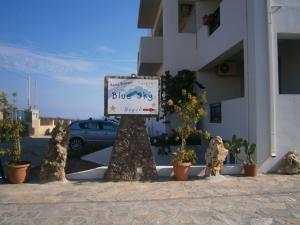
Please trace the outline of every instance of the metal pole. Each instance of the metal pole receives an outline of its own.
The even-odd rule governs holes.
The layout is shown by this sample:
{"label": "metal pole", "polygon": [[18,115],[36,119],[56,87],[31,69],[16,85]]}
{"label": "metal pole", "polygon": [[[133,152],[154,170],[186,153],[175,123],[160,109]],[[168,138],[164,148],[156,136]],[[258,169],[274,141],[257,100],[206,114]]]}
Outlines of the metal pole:
{"label": "metal pole", "polygon": [[36,94],[37,90],[37,83],[35,79],[34,93],[34,97],[33,100],[34,98],[33,103],[35,109],[37,106],[37,102],[36,98],[37,98]]}
{"label": "metal pole", "polygon": [[29,75],[27,79],[28,81],[28,97],[27,101],[28,107],[28,111],[30,108],[30,77]]}
{"label": "metal pole", "polygon": [[267,8],[266,12],[267,14],[268,36],[268,50],[269,82],[269,107],[270,121],[269,119],[270,127],[270,154],[273,158],[277,156],[276,148],[277,148],[276,136],[277,137],[276,131],[277,131],[276,115],[277,111],[276,104],[277,104],[276,99],[277,91],[275,87],[275,72],[276,70],[274,52],[274,40],[272,18],[272,7],[271,0],[267,0],[266,3]]}

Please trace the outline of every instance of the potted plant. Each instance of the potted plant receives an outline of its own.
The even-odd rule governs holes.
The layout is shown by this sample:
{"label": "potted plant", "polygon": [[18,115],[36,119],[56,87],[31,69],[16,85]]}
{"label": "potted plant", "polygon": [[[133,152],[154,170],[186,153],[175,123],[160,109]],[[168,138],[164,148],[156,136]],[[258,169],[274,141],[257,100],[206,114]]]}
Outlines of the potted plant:
{"label": "potted plant", "polygon": [[22,152],[20,141],[20,134],[23,130],[23,124],[16,118],[16,105],[15,107],[16,99],[17,94],[13,92],[14,104],[10,104],[7,97],[5,93],[0,93],[0,105],[2,106],[4,113],[4,118],[0,122],[0,138],[1,142],[4,142],[6,147],[0,149],[0,156],[6,156],[10,157],[10,161],[7,162],[8,176],[11,183],[23,183],[27,181],[29,176],[30,166],[31,166],[30,162],[24,161],[21,160]]}
{"label": "potted plant", "polygon": [[[231,141],[226,141],[225,144],[229,151],[233,156],[235,160],[241,162],[244,168],[245,174],[247,176],[257,176],[258,172],[258,168],[257,164],[255,164],[253,159],[252,158],[253,155],[256,149],[256,144],[252,143],[253,144],[250,144],[245,140],[241,138],[236,137],[234,134]],[[239,156],[243,148],[245,155],[245,159],[241,159]]]}
{"label": "potted plant", "polygon": [[244,167],[245,175],[250,176],[257,176],[258,172],[258,168],[257,164],[253,162],[252,156],[254,153],[256,149],[256,144],[252,143],[253,144],[248,143],[245,139],[243,145],[246,157],[245,161],[244,162]]}
{"label": "potted plant", "polygon": [[191,165],[197,161],[197,157],[195,151],[186,147],[187,140],[191,134],[195,134],[196,133],[204,135],[204,137],[209,138],[209,132],[203,132],[199,129],[197,129],[197,125],[201,118],[207,114],[203,107],[207,102],[206,98],[206,94],[204,91],[199,100],[195,95],[193,97],[191,93],[187,93],[184,88],[182,91],[182,98],[175,105],[172,99],[168,99],[168,105],[174,108],[174,112],[175,111],[181,124],[176,131],[177,135],[177,139],[181,140],[181,145],[176,150],[173,154],[173,167],[175,176],[177,180],[188,180],[188,175]]}

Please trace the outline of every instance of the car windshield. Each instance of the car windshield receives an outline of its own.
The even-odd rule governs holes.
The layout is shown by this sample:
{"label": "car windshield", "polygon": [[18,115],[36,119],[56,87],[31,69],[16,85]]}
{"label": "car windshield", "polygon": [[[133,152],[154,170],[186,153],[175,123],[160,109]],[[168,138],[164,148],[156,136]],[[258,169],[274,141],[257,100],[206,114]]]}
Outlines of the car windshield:
{"label": "car windshield", "polygon": [[80,122],[79,125],[80,129],[88,129],[88,123],[86,122]]}
{"label": "car windshield", "polygon": [[93,121],[88,123],[88,128],[93,130],[97,130],[102,129],[102,125],[98,122],[97,121]]}

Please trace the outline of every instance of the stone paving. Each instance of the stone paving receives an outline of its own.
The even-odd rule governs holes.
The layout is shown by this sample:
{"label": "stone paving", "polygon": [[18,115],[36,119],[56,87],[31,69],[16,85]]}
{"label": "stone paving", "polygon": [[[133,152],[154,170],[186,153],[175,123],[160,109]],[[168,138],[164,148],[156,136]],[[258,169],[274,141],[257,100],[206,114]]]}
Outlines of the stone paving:
{"label": "stone paving", "polygon": [[20,185],[4,184],[0,186],[0,225],[13,224],[63,225],[82,224],[101,224],[105,225],[114,224],[160,224],[164,225],[187,224],[235,224],[239,225],[246,224],[254,225],[283,224],[300,224],[300,175],[289,176],[285,175],[261,175],[255,178],[227,176],[223,179],[212,180],[196,179],[184,182],[163,179],[156,182],[117,182],[119,183],[98,181],[41,184],[35,183]]}

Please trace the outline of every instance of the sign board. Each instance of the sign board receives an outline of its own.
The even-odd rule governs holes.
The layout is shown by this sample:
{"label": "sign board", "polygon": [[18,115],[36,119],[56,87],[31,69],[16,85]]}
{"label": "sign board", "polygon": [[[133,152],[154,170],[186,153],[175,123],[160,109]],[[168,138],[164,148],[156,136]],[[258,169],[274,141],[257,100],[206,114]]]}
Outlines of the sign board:
{"label": "sign board", "polygon": [[158,116],[160,108],[160,79],[157,77],[127,77],[109,76],[105,76],[105,116],[120,115],[137,115]]}

